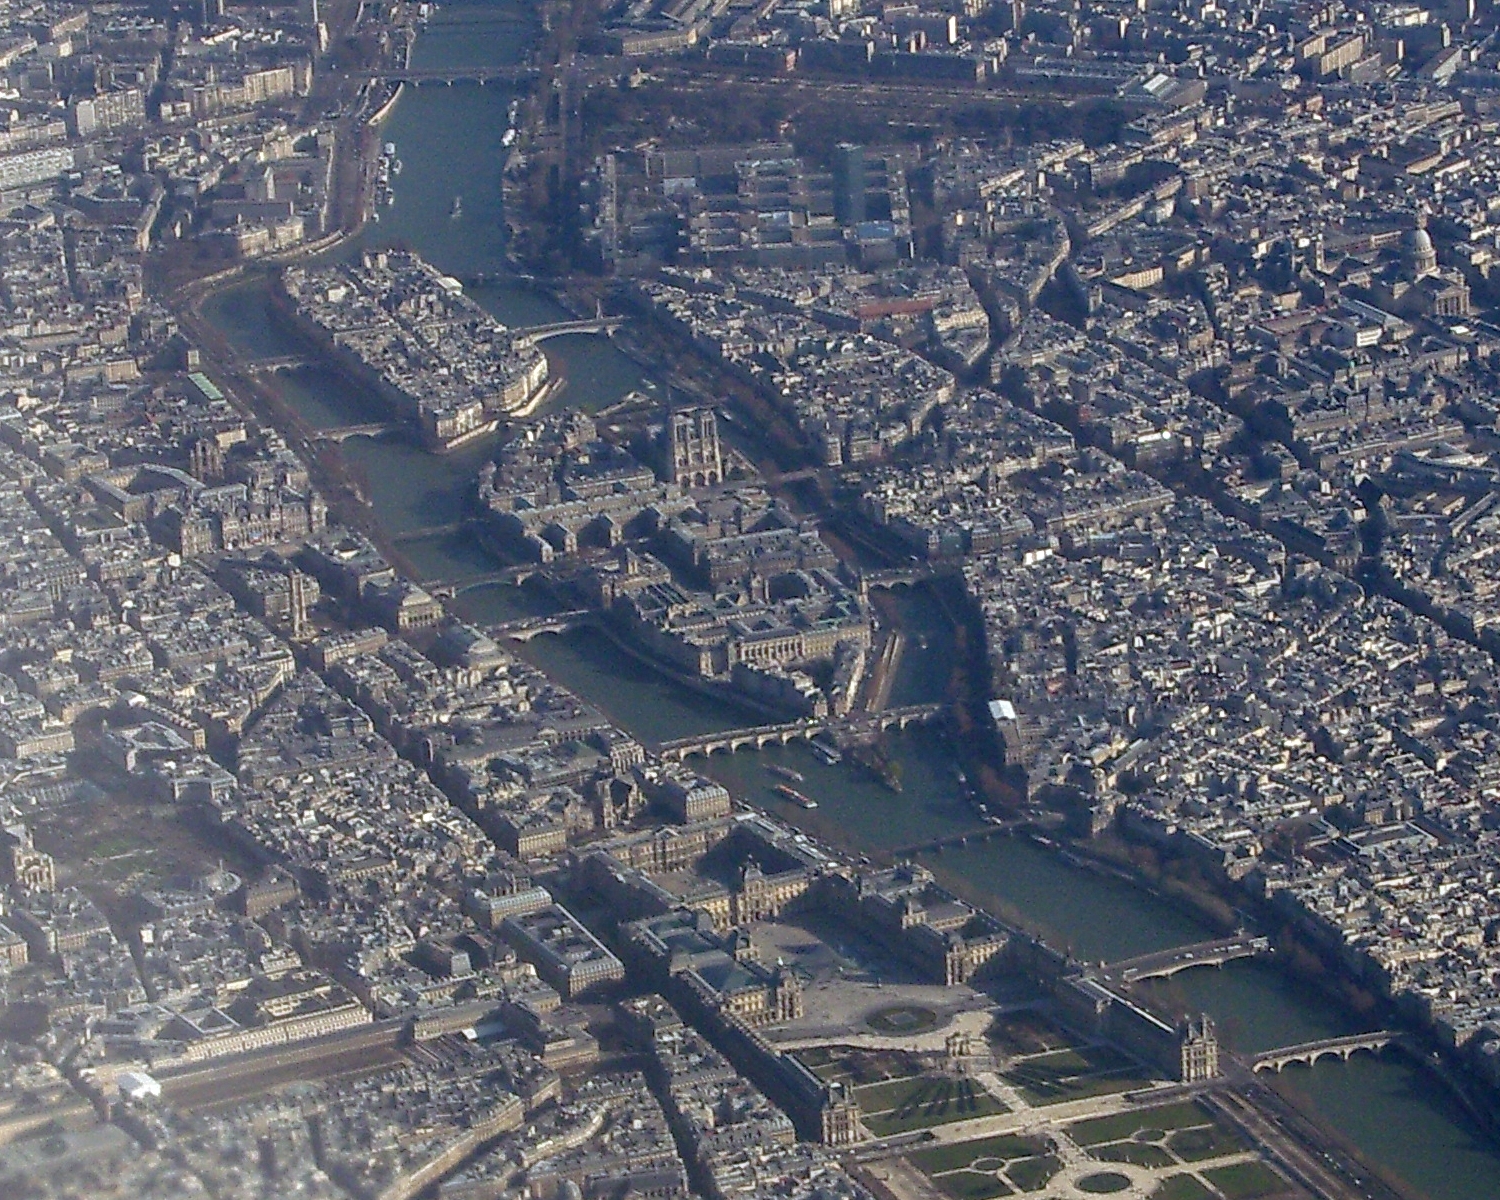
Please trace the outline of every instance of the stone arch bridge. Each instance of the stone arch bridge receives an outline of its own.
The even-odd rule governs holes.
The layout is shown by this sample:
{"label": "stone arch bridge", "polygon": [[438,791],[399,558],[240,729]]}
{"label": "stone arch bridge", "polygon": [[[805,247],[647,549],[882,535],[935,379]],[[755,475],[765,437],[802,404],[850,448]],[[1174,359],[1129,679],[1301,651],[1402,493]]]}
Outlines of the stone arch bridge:
{"label": "stone arch bridge", "polygon": [[794,740],[809,740],[824,732],[846,732],[857,736],[893,728],[903,729],[911,724],[931,721],[943,712],[943,705],[927,704],[898,707],[841,720],[813,718],[789,722],[733,729],[671,740],[660,744],[657,752],[663,759],[680,762],[695,754],[709,755],[722,751],[733,752],[746,747],[761,749],[768,745],[785,745]]}
{"label": "stone arch bridge", "polygon": [[1325,1039],[1292,1045],[1264,1052],[1254,1057],[1251,1062],[1252,1071],[1259,1072],[1268,1070],[1279,1072],[1288,1065],[1301,1064],[1310,1066],[1323,1057],[1335,1056],[1346,1062],[1354,1054],[1361,1051],[1378,1052],[1393,1044],[1400,1044],[1400,1035],[1387,1029],[1368,1033]]}

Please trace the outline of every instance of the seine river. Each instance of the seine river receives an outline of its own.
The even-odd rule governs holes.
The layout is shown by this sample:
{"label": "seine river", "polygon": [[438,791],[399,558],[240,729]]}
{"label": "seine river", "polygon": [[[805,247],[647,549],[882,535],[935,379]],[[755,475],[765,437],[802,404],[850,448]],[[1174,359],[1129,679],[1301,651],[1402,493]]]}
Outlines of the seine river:
{"label": "seine river", "polygon": [[[395,143],[404,170],[395,180],[396,201],[363,236],[363,245],[402,244],[455,274],[503,273],[504,230],[500,185],[509,91],[462,83],[408,89],[385,124],[381,140]],[[1375,1164],[1430,1200],[1493,1200],[1500,1195],[1500,1156],[1429,1076],[1399,1057],[1359,1055],[1348,1062],[1287,1069],[1276,1084]],[[845,766],[827,766],[801,745],[699,761],[741,798],[857,852],[893,849],[976,828],[939,735],[914,728],[892,740],[904,784],[899,794]],[[1123,881],[1076,867],[1027,839],[999,839],[927,858],[942,878],[1087,961],[1111,961],[1216,935],[1192,916]],[[755,723],[756,715],[683,689],[623,655],[597,633],[581,632],[533,639],[521,652],[643,739],[655,740]],[[1242,963],[1178,975],[1158,997],[1165,1003],[1210,1012],[1234,1049],[1253,1051],[1356,1030],[1354,1019],[1321,996],[1261,965]],[[458,521],[475,472],[493,445],[480,442],[448,457],[428,455],[395,438],[353,438],[341,450],[364,477],[377,520],[394,536]],[[417,42],[414,64],[422,68],[516,62],[538,31],[517,0],[463,0],[442,7]],[[652,382],[605,338],[581,335],[545,343],[553,369],[569,381],[553,404],[597,410]],[[892,596],[908,640],[891,699],[898,704],[940,698],[952,643],[936,604],[918,591]],[[234,344],[256,357],[300,351],[269,323],[263,284],[249,283],[216,298],[206,311]],[[330,428],[373,419],[363,399],[328,372],[311,370],[276,377],[281,394],[314,427]],[[403,539],[402,550],[423,578],[448,580],[488,573],[497,565],[463,534]],[[505,322],[523,326],[567,317],[551,300],[516,281],[475,290],[475,297]],[[494,622],[537,610],[535,599],[518,588],[490,587],[466,592],[461,600],[473,620]],[[806,813],[776,799],[766,767],[775,762],[803,771],[819,808]]]}

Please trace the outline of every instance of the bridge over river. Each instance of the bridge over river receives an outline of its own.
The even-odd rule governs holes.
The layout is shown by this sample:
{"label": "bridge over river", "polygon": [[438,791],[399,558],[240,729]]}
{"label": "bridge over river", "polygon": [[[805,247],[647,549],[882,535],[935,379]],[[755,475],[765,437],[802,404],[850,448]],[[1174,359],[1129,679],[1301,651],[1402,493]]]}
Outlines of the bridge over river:
{"label": "bridge over river", "polygon": [[[411,426],[395,421],[377,421],[318,430],[315,435],[316,440],[339,444],[353,437],[380,437],[390,433],[406,430]],[[427,530],[410,532],[400,535],[397,540],[413,540],[422,536],[428,536]]]}
{"label": "bridge over river", "polygon": [[679,762],[694,754],[710,755],[719,751],[733,752],[748,747],[758,749],[775,744],[784,745],[795,740],[809,740],[824,732],[856,737],[893,728],[904,729],[910,724],[930,721],[943,712],[943,704],[923,704],[886,709],[880,712],[854,714],[844,719],[810,718],[789,722],[732,729],[670,740],[659,744],[657,752],[663,759]]}
{"label": "bridge over river", "polygon": [[1127,984],[1155,978],[1168,978],[1182,971],[1204,966],[1220,966],[1228,962],[1267,954],[1270,950],[1269,939],[1256,935],[1238,935],[1234,937],[1191,944],[1115,962],[1104,967],[1102,973],[1115,980]]}
{"label": "bridge over river", "polygon": [[1372,1032],[1317,1040],[1278,1048],[1255,1055],[1251,1062],[1252,1071],[1258,1072],[1269,1070],[1279,1072],[1287,1066],[1294,1064],[1312,1065],[1321,1058],[1332,1056],[1346,1061],[1354,1054],[1361,1051],[1377,1052],[1401,1041],[1401,1034],[1387,1030],[1378,1030]]}
{"label": "bridge over river", "polygon": [[937,573],[931,567],[925,566],[867,571],[861,573],[860,580],[868,587],[892,587],[904,584],[915,584],[933,579]]}
{"label": "bridge over river", "polygon": [[490,626],[486,629],[491,636],[508,638],[518,641],[525,641],[542,634],[557,634],[564,633],[589,623],[597,619],[597,613],[590,609],[577,609],[514,620]]}
{"label": "bridge over river", "polygon": [[309,369],[317,365],[316,360],[306,355],[296,354],[273,356],[243,360],[246,368],[253,373],[268,374],[285,371],[296,371]]}
{"label": "bridge over river", "polygon": [[940,853],[946,849],[966,847],[985,843],[998,838],[1013,836],[1017,831],[1030,827],[1033,823],[1032,818],[1021,818],[986,825],[970,830],[938,837],[922,843],[915,843],[894,848],[888,852],[891,858],[898,860],[914,858],[922,854]]}
{"label": "bridge over river", "polygon": [[462,83],[499,83],[513,86],[537,78],[540,73],[537,67],[521,64],[434,68],[393,67],[388,70],[358,76],[368,82],[402,83],[417,86],[425,84],[441,84],[449,86]]}
{"label": "bridge over river", "polygon": [[624,324],[624,317],[598,317],[563,321],[526,327],[514,327],[509,330],[517,341],[532,345],[550,338],[584,334],[596,334],[611,335]]}
{"label": "bridge over river", "polygon": [[522,584],[540,572],[542,568],[536,564],[523,564],[494,571],[443,579],[431,579],[423,583],[423,588],[438,599],[452,599],[472,591],[490,587]]}

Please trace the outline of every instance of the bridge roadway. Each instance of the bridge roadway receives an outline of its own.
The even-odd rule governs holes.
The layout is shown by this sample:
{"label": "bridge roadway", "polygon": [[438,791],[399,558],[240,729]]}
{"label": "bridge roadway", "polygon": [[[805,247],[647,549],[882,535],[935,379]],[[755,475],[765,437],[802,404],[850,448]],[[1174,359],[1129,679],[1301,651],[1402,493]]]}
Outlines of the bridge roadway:
{"label": "bridge roadway", "polygon": [[1203,942],[1139,956],[1109,964],[1102,969],[1104,974],[1123,983],[1131,983],[1154,978],[1167,978],[1181,971],[1203,966],[1220,966],[1230,961],[1262,955],[1270,951],[1270,943],[1264,936],[1238,935],[1234,937]]}
{"label": "bridge roadway", "polygon": [[888,853],[895,859],[913,858],[923,853],[937,853],[950,848],[959,848],[974,844],[981,844],[996,838],[1011,836],[1015,831],[1032,825],[1033,821],[1029,817],[986,825],[966,832],[947,835],[925,842],[897,847]]}
{"label": "bridge roadway", "polygon": [[449,599],[480,588],[503,585],[519,585],[536,574],[542,569],[534,563],[481,574],[450,579],[435,579],[423,583],[423,588],[435,597]]}
{"label": "bridge roadway", "polygon": [[597,615],[593,609],[578,609],[514,620],[487,627],[487,632],[492,636],[509,638],[516,641],[525,641],[544,633],[563,633],[593,621]]}
{"label": "bridge roadway", "polygon": [[933,578],[935,573],[930,566],[870,571],[862,573],[861,580],[867,587],[885,587],[922,582]]}
{"label": "bridge roadway", "polygon": [[1277,1092],[1240,1067],[1231,1068],[1226,1086],[1217,1086],[1201,1092],[1201,1098],[1215,1114],[1228,1121],[1293,1179],[1319,1200],[1407,1200],[1404,1196],[1372,1174]]}
{"label": "bridge roadway", "polygon": [[510,334],[518,341],[533,345],[549,338],[582,334],[612,334],[624,324],[624,317],[600,317],[599,318],[570,320],[525,327],[514,327],[509,329]]}
{"label": "bridge roadway", "polygon": [[258,373],[270,373],[308,369],[318,365],[315,361],[303,355],[286,355],[242,360],[247,370]]}
{"label": "bridge roadway", "polygon": [[[315,440],[341,443],[353,437],[376,437],[407,428],[402,423],[394,421],[385,421],[350,425],[315,431]],[[416,535],[406,534],[400,536],[409,540]]]}
{"label": "bridge roadway", "polygon": [[391,535],[391,541],[397,544],[408,543],[456,534],[470,528],[470,520],[464,519],[458,521],[406,530]]}
{"label": "bridge roadway", "polygon": [[658,745],[656,753],[665,760],[680,762],[694,754],[710,755],[718,751],[733,752],[746,747],[758,749],[771,744],[784,745],[794,740],[810,740],[825,731],[846,731],[857,735],[895,727],[903,729],[912,723],[930,720],[943,710],[942,704],[906,706],[844,719],[809,718],[790,722],[732,729],[666,741]]}
{"label": "bridge roadway", "polygon": [[541,72],[534,66],[512,64],[506,65],[435,68],[392,67],[388,70],[363,74],[357,77],[368,83],[385,82],[418,85],[429,83],[440,83],[448,85],[465,82],[483,84],[495,82],[513,85],[537,78]]}
{"label": "bridge roadway", "polygon": [[1321,1057],[1335,1056],[1346,1062],[1354,1053],[1361,1051],[1377,1052],[1398,1041],[1400,1035],[1387,1029],[1368,1033],[1323,1039],[1282,1047],[1257,1054],[1250,1062],[1253,1072],[1271,1070],[1279,1073],[1286,1066],[1299,1063],[1311,1066]]}

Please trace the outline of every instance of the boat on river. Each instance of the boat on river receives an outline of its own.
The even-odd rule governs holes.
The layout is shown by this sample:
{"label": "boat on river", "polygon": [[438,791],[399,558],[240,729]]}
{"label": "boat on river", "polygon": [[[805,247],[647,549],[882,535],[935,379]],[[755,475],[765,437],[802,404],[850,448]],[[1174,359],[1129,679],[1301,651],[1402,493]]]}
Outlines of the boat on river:
{"label": "boat on river", "polygon": [[816,755],[828,765],[835,765],[841,762],[844,754],[830,741],[821,740],[821,735],[810,740],[809,744]]}
{"label": "boat on river", "polygon": [[817,802],[786,784],[776,784],[773,789],[777,794],[807,810],[818,808]]}
{"label": "boat on river", "polygon": [[791,768],[777,764],[768,764],[766,770],[771,774],[788,781],[801,784],[805,782],[805,777],[802,773]]}

